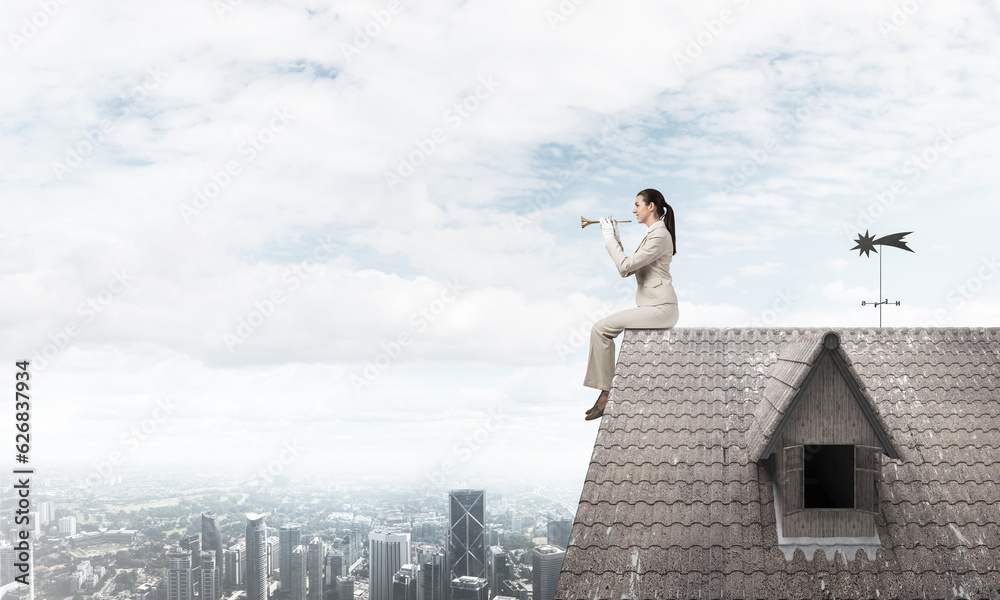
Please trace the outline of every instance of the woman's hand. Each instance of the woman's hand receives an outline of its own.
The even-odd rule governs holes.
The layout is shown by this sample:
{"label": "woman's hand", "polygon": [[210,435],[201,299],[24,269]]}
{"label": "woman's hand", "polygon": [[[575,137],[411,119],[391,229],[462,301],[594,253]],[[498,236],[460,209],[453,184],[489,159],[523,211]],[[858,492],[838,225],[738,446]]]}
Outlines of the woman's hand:
{"label": "woman's hand", "polygon": [[616,228],[614,223],[611,217],[601,217],[600,221],[602,232],[606,241],[612,239],[618,239]]}

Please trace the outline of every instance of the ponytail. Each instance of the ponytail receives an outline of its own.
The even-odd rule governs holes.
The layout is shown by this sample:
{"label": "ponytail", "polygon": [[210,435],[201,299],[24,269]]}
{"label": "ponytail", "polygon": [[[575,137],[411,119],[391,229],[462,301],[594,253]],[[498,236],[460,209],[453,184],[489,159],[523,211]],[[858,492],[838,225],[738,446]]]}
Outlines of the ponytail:
{"label": "ponytail", "polygon": [[673,247],[672,255],[676,255],[676,242],[674,212],[671,206],[667,204],[662,193],[655,189],[650,189],[641,190],[637,195],[642,197],[647,205],[651,203],[655,205],[657,214],[659,218],[664,224],[670,234]]}

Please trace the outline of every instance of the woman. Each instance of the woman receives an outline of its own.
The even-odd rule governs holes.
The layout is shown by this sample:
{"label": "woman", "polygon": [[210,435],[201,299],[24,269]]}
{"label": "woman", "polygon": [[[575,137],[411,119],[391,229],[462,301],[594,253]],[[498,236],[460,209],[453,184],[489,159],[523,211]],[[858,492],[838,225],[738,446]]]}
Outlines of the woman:
{"label": "woman", "polygon": [[672,256],[676,254],[674,214],[661,193],[654,189],[645,189],[637,195],[632,213],[649,229],[633,256],[624,256],[616,224],[610,217],[600,219],[605,239],[605,246],[623,278],[635,273],[637,284],[636,302],[638,307],[613,314],[595,323],[591,333],[589,360],[584,385],[601,391],[596,403],[587,412],[586,421],[603,416],[614,373],[614,338],[626,328],[671,328],[676,324],[679,315],[676,296],[669,271]]}

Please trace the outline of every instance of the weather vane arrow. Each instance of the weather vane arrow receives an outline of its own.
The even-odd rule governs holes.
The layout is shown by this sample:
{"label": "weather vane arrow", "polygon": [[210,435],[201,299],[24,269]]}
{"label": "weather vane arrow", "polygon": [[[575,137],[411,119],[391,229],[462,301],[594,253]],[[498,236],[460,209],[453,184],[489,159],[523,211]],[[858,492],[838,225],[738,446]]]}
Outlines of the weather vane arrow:
{"label": "weather vane arrow", "polygon": [[[881,299],[882,293],[882,267],[881,254],[876,250],[875,246],[889,246],[899,248],[910,252],[914,252],[903,239],[907,235],[914,232],[906,232],[887,235],[877,239],[866,230],[865,234],[859,234],[855,241],[857,245],[849,250],[859,250],[859,257],[863,254],[870,257],[870,252],[874,252],[879,255],[879,294]],[[882,327],[882,306],[890,303],[887,298],[873,303],[865,301],[861,302],[862,306],[871,305],[879,308],[879,327]],[[900,305],[900,301],[895,301],[896,306]]]}

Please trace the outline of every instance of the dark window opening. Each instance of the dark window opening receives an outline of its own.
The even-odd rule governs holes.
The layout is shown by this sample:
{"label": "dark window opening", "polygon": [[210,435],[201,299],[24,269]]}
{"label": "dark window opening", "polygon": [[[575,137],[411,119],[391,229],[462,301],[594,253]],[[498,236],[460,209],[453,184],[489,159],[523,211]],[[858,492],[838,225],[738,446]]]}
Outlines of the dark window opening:
{"label": "dark window opening", "polygon": [[804,450],[804,508],[839,508],[854,509],[854,470],[855,462],[853,445],[805,445]]}

